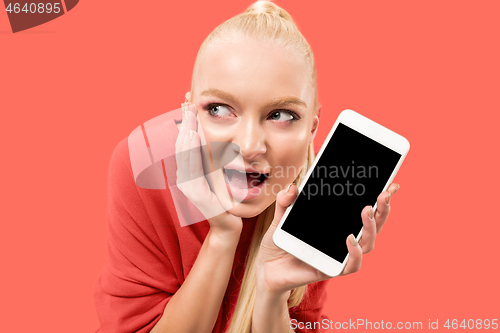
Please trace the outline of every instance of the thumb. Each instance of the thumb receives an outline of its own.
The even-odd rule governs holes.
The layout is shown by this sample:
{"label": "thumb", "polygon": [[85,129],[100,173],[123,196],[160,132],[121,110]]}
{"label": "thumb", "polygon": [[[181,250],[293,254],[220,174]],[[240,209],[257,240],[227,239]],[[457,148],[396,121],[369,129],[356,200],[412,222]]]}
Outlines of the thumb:
{"label": "thumb", "polygon": [[284,214],[287,208],[294,202],[298,195],[298,191],[297,186],[293,183],[291,183],[283,190],[278,193],[276,201],[275,212],[274,218],[271,227],[276,228]]}

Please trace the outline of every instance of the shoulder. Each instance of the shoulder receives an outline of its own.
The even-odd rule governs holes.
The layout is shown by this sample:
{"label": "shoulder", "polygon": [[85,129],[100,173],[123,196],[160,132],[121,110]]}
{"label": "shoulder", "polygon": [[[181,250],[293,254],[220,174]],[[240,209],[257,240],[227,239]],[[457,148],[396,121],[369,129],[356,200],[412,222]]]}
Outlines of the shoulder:
{"label": "shoulder", "polygon": [[124,137],[116,144],[110,156],[108,168],[108,177],[107,182],[108,190],[108,194],[111,198],[115,197],[120,198],[122,203],[130,203],[134,197],[139,196],[140,188],[138,188],[131,163],[131,158],[129,148],[129,137]]}
{"label": "shoulder", "polygon": [[125,137],[117,143],[112,151],[109,161],[108,170],[108,182],[109,190],[113,190],[119,181],[123,185],[124,180],[125,182],[128,178],[129,182],[133,182],[133,177],[129,154],[128,143],[128,139],[129,138]]}
{"label": "shoulder", "polygon": [[131,171],[130,162],[130,158],[128,146],[128,137],[124,137],[116,144],[111,154],[110,160],[109,167],[110,168],[121,170],[127,169]]}

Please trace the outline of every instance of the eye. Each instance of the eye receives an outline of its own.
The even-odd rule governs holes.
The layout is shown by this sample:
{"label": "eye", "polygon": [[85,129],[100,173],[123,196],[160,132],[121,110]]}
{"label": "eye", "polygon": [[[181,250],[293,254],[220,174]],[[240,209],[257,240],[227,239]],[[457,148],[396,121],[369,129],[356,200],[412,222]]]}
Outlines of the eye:
{"label": "eye", "polygon": [[273,120],[281,122],[292,122],[297,120],[300,119],[293,111],[287,110],[278,110],[272,112],[269,117],[272,121]]}
{"label": "eye", "polygon": [[211,103],[213,104],[208,104],[205,108],[210,116],[218,118],[218,117],[222,117],[229,116],[233,113],[229,110],[229,107],[223,104],[219,104]]}

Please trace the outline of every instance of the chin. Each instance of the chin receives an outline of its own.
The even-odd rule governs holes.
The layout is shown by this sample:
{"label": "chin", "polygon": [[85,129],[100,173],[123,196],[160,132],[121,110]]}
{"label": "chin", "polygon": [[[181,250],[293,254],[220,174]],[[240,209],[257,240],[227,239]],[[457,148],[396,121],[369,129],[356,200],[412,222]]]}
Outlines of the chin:
{"label": "chin", "polygon": [[275,201],[268,202],[267,201],[258,204],[256,203],[242,202],[238,204],[232,208],[228,210],[228,213],[238,217],[245,218],[251,218],[256,216],[262,213],[265,209],[271,205]]}

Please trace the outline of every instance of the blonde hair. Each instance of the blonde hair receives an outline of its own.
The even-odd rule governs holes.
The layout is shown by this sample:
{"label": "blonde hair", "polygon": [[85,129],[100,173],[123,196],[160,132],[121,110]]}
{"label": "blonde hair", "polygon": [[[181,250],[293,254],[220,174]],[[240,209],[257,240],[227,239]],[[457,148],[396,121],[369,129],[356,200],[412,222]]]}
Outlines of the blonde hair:
{"label": "blonde hair", "polygon": [[[318,106],[317,81],[314,57],[310,46],[298,29],[293,19],[286,11],[269,1],[259,0],[250,5],[245,12],[229,19],[218,26],[212,32],[203,42],[198,52],[194,67],[191,91],[191,96],[193,96],[194,83],[200,61],[207,48],[215,41],[225,41],[244,36],[260,41],[271,41],[291,51],[290,53],[305,60],[311,72],[311,84],[314,94],[313,111],[317,112]],[[250,333],[252,324],[252,317],[256,295],[256,280],[255,263],[262,239],[271,224],[274,217],[275,207],[275,201],[261,213],[258,217],[246,261],[245,271],[236,306],[227,333]],[[314,159],[313,142],[308,147],[305,163],[294,182],[298,186],[302,181]],[[287,303],[289,308],[299,305],[304,296],[307,285],[292,290]]]}
{"label": "blonde hair", "polygon": [[192,79],[191,92],[193,96],[195,77],[197,76],[199,65],[207,48],[217,41],[229,41],[244,36],[255,40],[272,42],[289,50],[289,54],[294,55],[301,59],[305,60],[307,65],[311,72],[310,79],[310,83],[314,93],[313,110],[317,110],[318,106],[317,79],[317,75],[314,58],[311,47],[307,41],[303,36],[292,18],[286,11],[270,1],[265,1],[259,0],[250,5],[245,12],[235,16],[229,19],[218,26],[209,34],[200,47],[195,61]]}

